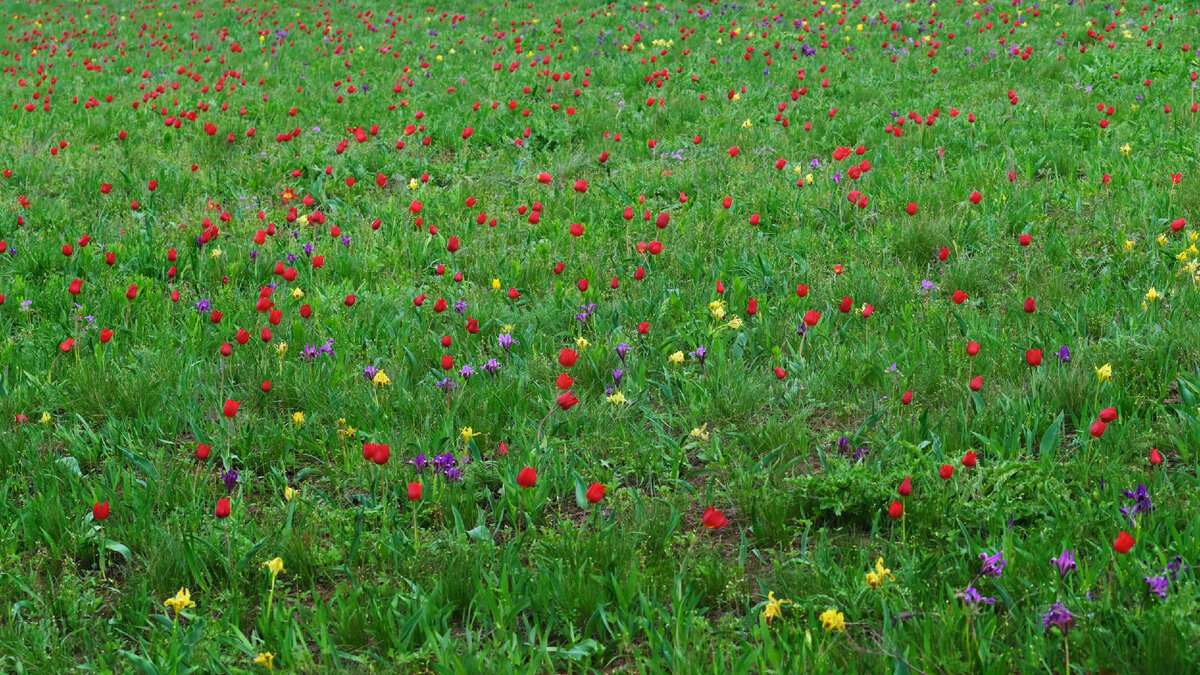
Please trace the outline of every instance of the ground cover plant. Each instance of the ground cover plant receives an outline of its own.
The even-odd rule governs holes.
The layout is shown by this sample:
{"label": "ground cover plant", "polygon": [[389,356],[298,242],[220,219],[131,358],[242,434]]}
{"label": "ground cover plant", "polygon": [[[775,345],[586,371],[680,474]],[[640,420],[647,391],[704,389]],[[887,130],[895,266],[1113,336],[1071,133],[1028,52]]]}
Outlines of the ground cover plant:
{"label": "ground cover plant", "polygon": [[890,672],[894,673],[1195,672],[1198,664],[1200,393],[1199,11],[1190,2],[578,2],[240,2],[3,2],[0,171],[0,670],[7,672]]}

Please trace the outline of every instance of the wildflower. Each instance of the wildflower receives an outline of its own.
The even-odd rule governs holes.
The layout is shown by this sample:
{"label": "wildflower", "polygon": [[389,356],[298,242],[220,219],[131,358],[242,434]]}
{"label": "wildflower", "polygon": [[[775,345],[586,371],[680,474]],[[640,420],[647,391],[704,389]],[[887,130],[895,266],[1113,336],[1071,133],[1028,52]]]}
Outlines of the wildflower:
{"label": "wildflower", "polygon": [[1149,302],[1154,302],[1163,298],[1164,296],[1156,291],[1155,287],[1151,287],[1147,293],[1145,294],[1144,299]]}
{"label": "wildflower", "polygon": [[955,595],[960,598],[969,606],[980,604],[995,604],[996,600],[993,598],[982,597],[979,593],[973,586],[968,586],[965,590]]}
{"label": "wildflower", "polygon": [[491,285],[493,290],[499,290],[501,287],[500,281],[498,278],[494,278]]}
{"label": "wildflower", "polygon": [[220,473],[220,477],[228,493],[231,493],[236,486],[239,476],[239,472],[235,469],[231,469]]}
{"label": "wildflower", "polygon": [[1048,612],[1042,615],[1042,623],[1045,631],[1048,632],[1052,628],[1058,628],[1064,637],[1075,624],[1074,616],[1065,606],[1060,603],[1054,603],[1049,608]]}
{"label": "wildflower", "polygon": [[[512,336],[507,332],[498,335],[498,345],[504,350],[506,355],[509,353],[512,346],[521,344],[517,341],[513,340]],[[511,329],[507,326],[506,327],[506,331]]]}
{"label": "wildflower", "polygon": [[1073,551],[1068,550],[1064,550],[1062,554],[1057,558],[1052,558],[1049,562],[1057,568],[1060,575],[1060,579],[1064,579],[1069,573],[1077,568]]}
{"label": "wildflower", "polygon": [[384,371],[379,370],[372,379],[372,384],[381,387],[391,385],[391,380]]}
{"label": "wildflower", "polygon": [[40,419],[40,423],[45,426],[48,426],[52,420],[51,416],[49,412],[44,411]]}
{"label": "wildflower", "polygon": [[979,558],[983,561],[981,571],[979,577],[988,576],[995,578],[1000,578],[1004,567],[1007,561],[1003,557],[1003,551],[989,556],[983,553],[979,554]]}
{"label": "wildflower", "polygon": [[425,453],[421,453],[412,460],[409,460],[406,464],[413,466],[420,475],[423,471],[430,464],[426,459]]}
{"label": "wildflower", "polygon": [[495,359],[493,358],[488,360],[488,362],[481,368],[490,375],[494,376],[498,370],[502,368],[502,365]]}
{"label": "wildflower", "polygon": [[1163,576],[1157,576],[1153,577],[1145,577],[1144,580],[1147,584],[1147,593],[1157,595],[1161,598],[1166,598],[1166,594],[1169,583],[1167,578]]}
{"label": "wildflower", "polygon": [[1067,346],[1062,346],[1054,356],[1059,359],[1061,363],[1065,363],[1070,362],[1071,358],[1070,351]]}
{"label": "wildflower", "polygon": [[673,364],[677,366],[681,365],[684,360],[684,355],[682,351],[677,351],[668,356],[669,361]]}
{"label": "wildflower", "polygon": [[460,369],[459,374],[465,381],[469,381],[469,378],[477,372],[468,365],[470,364],[464,364],[464,366]]}
{"label": "wildflower", "polygon": [[825,630],[828,632],[835,630],[841,632],[845,632],[845,627],[844,614],[834,609],[828,609],[819,616],[819,618]]}
{"label": "wildflower", "polygon": [[1169,242],[1165,234],[1161,234],[1157,237],[1156,241],[1160,246],[1164,246]]}
{"label": "wildflower", "polygon": [[710,505],[702,515],[701,521],[705,528],[712,530],[718,529],[728,525],[728,520],[721,512]]}
{"label": "wildflower", "polygon": [[298,300],[306,296],[300,288],[294,288],[292,291],[292,298]]}
{"label": "wildflower", "polygon": [[285,342],[281,342],[276,345],[275,349],[279,358],[284,358],[288,350],[288,344]]}
{"label": "wildflower", "polygon": [[578,337],[575,341],[577,348],[581,351],[588,347],[590,343],[586,339],[582,337]]}
{"label": "wildflower", "polygon": [[707,424],[706,423],[698,427],[691,430],[689,434],[689,437],[696,440],[705,441],[709,441],[710,436],[707,430]]}
{"label": "wildflower", "polygon": [[1136,491],[1122,490],[1122,495],[1127,498],[1133,499],[1135,503],[1129,507],[1120,507],[1119,511],[1123,514],[1131,517],[1138,514],[1149,513],[1154,510],[1146,488],[1144,484],[1139,483]]}
{"label": "wildflower", "polygon": [[259,566],[264,566],[268,568],[271,574],[272,581],[281,573],[286,572],[283,566],[283,561],[279,556],[269,561],[262,562]]}
{"label": "wildflower", "polygon": [[732,329],[735,330],[739,329],[743,324],[742,320],[735,316],[728,322],[727,326]]}
{"label": "wildflower", "polygon": [[1135,247],[1136,243],[1134,240],[1125,240],[1123,244],[1123,250],[1126,252],[1132,251]]}
{"label": "wildflower", "polygon": [[482,432],[474,432],[472,427],[468,426],[461,429],[460,432],[461,437],[463,438],[464,444],[468,444],[472,438],[481,435]]}
{"label": "wildflower", "polygon": [[627,353],[629,349],[629,345],[625,343],[620,343],[615,349],[618,356],[622,362],[624,364]]}
{"label": "wildflower", "polygon": [[1111,380],[1112,374],[1112,368],[1111,364],[1107,363],[1100,367],[1094,367],[1099,383],[1103,383]]}
{"label": "wildflower", "polygon": [[253,661],[253,663],[266,667],[268,671],[273,671],[273,660],[275,657],[275,653],[265,652],[257,655]]}
{"label": "wildflower", "polygon": [[721,300],[717,300],[709,303],[708,309],[713,318],[719,321],[723,320],[725,315],[725,301]]}
{"label": "wildflower", "polygon": [[621,369],[615,369],[611,372],[614,379],[614,386],[620,386],[621,380],[624,374]]}
{"label": "wildflower", "polygon": [[364,368],[363,374],[363,378],[369,381],[373,381],[379,370],[372,365],[369,365]]}
{"label": "wildflower", "polygon": [[298,428],[304,424],[305,420],[304,412],[297,411],[292,414],[291,419],[293,426]]}
{"label": "wildflower", "polygon": [[457,388],[457,383],[449,378],[444,378],[444,379],[436,383],[435,386],[441,389],[448,394],[452,390]]}
{"label": "wildflower", "polygon": [[164,605],[173,609],[176,619],[182,611],[187,608],[194,607],[196,603],[190,599],[190,591],[186,588],[180,588],[176,595],[172,598],[168,598],[164,601]]}
{"label": "wildflower", "polygon": [[298,494],[297,490],[289,486],[286,486],[284,492],[285,501],[289,502]]}
{"label": "wildflower", "polygon": [[621,392],[618,391],[607,397],[607,401],[612,404],[617,405],[626,404],[627,402],[625,398]]}
{"label": "wildflower", "polygon": [[212,250],[209,256],[214,259],[221,257],[224,254],[221,248],[217,247]]}
{"label": "wildflower", "polygon": [[415,191],[420,187],[420,182],[415,178],[411,178],[408,184],[409,189]]}
{"label": "wildflower", "polygon": [[1119,150],[1122,155],[1127,156],[1131,153],[1131,147],[1129,143],[1127,143],[1120,146]]}
{"label": "wildflower", "polygon": [[873,589],[881,588],[886,580],[896,581],[890,569],[884,567],[883,558],[879,557],[875,565],[874,571],[868,572],[865,575],[868,586]]}
{"label": "wildflower", "polygon": [[751,120],[747,118],[741,125],[743,129],[749,129],[753,126]]}
{"label": "wildflower", "polygon": [[776,599],[773,590],[768,595],[768,599],[765,607],[762,616],[766,621],[769,626],[773,618],[782,618],[782,604],[791,604],[790,600],[782,599],[784,600]]}

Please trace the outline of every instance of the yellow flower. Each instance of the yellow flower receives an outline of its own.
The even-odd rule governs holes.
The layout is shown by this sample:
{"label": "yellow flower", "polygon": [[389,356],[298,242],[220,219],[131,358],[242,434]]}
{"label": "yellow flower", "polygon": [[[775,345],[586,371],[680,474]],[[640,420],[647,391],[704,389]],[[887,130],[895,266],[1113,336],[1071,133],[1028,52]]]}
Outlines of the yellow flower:
{"label": "yellow flower", "polygon": [[590,344],[586,339],[582,337],[578,337],[575,341],[577,348],[581,351],[587,348]]}
{"label": "yellow flower", "polygon": [[355,436],[356,430],[351,426],[345,429],[339,429],[337,433],[340,440],[344,441],[348,438]]}
{"label": "yellow flower", "polygon": [[684,360],[684,355],[682,351],[676,351],[668,357],[669,361],[675,365],[678,366],[682,364]]}
{"label": "yellow flower", "polygon": [[299,427],[303,425],[305,421],[304,413],[300,411],[297,411],[292,414],[291,419],[294,427]]}
{"label": "yellow flower", "polygon": [[493,290],[498,290],[501,288],[501,284],[499,279],[495,277],[492,281],[491,286]]}
{"label": "yellow flower", "polygon": [[253,663],[266,667],[268,671],[273,671],[273,661],[275,654],[268,652],[264,652],[257,655],[253,661]]}
{"label": "yellow flower", "polygon": [[[1136,104],[1132,104],[1131,106],[1131,110],[1132,112],[1136,112],[1140,109],[1140,105]],[[1126,32],[1127,34],[1128,36],[1128,32]],[[1131,37],[1133,36],[1129,36],[1127,37]]]}
{"label": "yellow flower", "polygon": [[805,175],[805,184],[811,185],[814,181],[814,175],[810,173]]}
{"label": "yellow flower", "polygon": [[284,491],[285,501],[290,502],[299,492],[290,486],[286,486]]}
{"label": "yellow flower", "polygon": [[1151,287],[1144,297],[1146,301],[1150,302],[1154,302],[1164,297],[1163,295],[1158,293],[1154,287]]}
{"label": "yellow flower", "polygon": [[709,441],[710,436],[707,430],[707,424],[705,423],[699,427],[692,429],[689,435],[691,438],[702,441]]}
{"label": "yellow flower", "polygon": [[472,438],[477,436],[482,435],[482,432],[474,432],[472,427],[468,426],[460,429],[460,434],[465,444],[469,443]]}
{"label": "yellow flower", "polygon": [[607,401],[615,405],[619,405],[627,403],[626,399],[620,391],[618,391],[613,394],[607,397]]}
{"label": "yellow flower", "polygon": [[299,288],[293,288],[292,295],[293,299],[300,299],[305,296],[304,292]]}
{"label": "yellow flower", "polygon": [[1196,244],[1200,236],[1200,232],[1194,231],[1188,231],[1188,237],[1190,244]]}
{"label": "yellow flower", "polygon": [[1188,258],[1188,252],[1189,251],[1185,250],[1176,255],[1176,259],[1181,262],[1187,262]]}
{"label": "yellow flower", "polygon": [[1123,250],[1127,252],[1133,250],[1136,244],[1135,240],[1125,240],[1123,246]]}
{"label": "yellow flower", "polygon": [[1112,374],[1112,367],[1110,363],[1107,363],[1103,366],[1098,368],[1094,366],[1094,369],[1098,378],[1098,382],[1101,383],[1111,380]]}
{"label": "yellow flower", "polygon": [[176,619],[184,609],[195,606],[195,602],[190,599],[190,591],[186,588],[180,588],[175,596],[164,601],[164,606],[171,607],[174,611]]}
{"label": "yellow flower", "polygon": [[51,423],[52,419],[49,412],[44,411],[40,419],[40,423],[47,426]]}
{"label": "yellow flower", "polygon": [[372,380],[373,385],[381,387],[390,385],[392,383],[390,379],[384,371],[380,370],[376,374]]}
{"label": "yellow flower", "polygon": [[890,569],[884,567],[882,556],[876,562],[874,571],[866,573],[866,582],[871,589],[876,589],[882,586],[886,580],[896,581]]}
{"label": "yellow flower", "polygon": [[511,333],[515,327],[513,324],[505,324],[502,328],[502,332],[507,333]]}
{"label": "yellow flower", "polygon": [[834,609],[828,609],[819,616],[824,628],[827,632],[835,630],[841,632],[845,632],[845,626],[844,615],[840,612]]}
{"label": "yellow flower", "polygon": [[272,576],[272,580],[281,573],[287,572],[286,571],[283,566],[283,560],[279,557],[268,561],[262,562],[259,566],[264,566],[268,568]]}
{"label": "yellow flower", "polygon": [[752,123],[750,119],[748,117],[741,125],[743,129],[749,129],[752,127]]}
{"label": "yellow flower", "polygon": [[416,178],[412,178],[409,182],[408,186],[410,190],[417,190],[420,186],[420,182]]}
{"label": "yellow flower", "polygon": [[303,214],[302,215],[301,214],[297,220],[297,222],[301,225],[307,225],[308,221],[308,219],[307,215]]}
{"label": "yellow flower", "polygon": [[1165,233],[1159,235],[1156,240],[1160,246],[1165,246],[1168,242],[1168,240]]}
{"label": "yellow flower", "polygon": [[742,320],[735,315],[727,324],[729,328],[736,330],[742,326],[743,324]]}
{"label": "yellow flower", "polygon": [[278,355],[281,360],[287,354],[288,348],[288,344],[285,342],[279,342],[275,348]]}
{"label": "yellow flower", "polygon": [[777,618],[782,618],[782,604],[791,604],[791,600],[779,600],[775,598],[773,590],[768,595],[768,600],[764,609],[762,616],[769,626],[772,619]]}
{"label": "yellow flower", "polygon": [[1127,143],[1123,145],[1118,148],[1122,155],[1128,156],[1131,151],[1131,145]]}
{"label": "yellow flower", "polygon": [[223,254],[223,250],[218,247],[211,250],[210,257],[214,259],[221,257]]}

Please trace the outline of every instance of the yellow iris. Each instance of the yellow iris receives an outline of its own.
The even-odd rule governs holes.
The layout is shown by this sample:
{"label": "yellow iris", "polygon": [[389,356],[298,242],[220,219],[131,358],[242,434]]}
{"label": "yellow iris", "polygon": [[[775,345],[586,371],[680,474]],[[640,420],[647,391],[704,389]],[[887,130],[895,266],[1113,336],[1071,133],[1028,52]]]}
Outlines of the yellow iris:
{"label": "yellow iris", "polygon": [[625,398],[621,392],[618,391],[613,394],[607,397],[607,401],[612,404],[617,405],[626,404],[627,402]]}
{"label": "yellow iris", "polygon": [[164,601],[164,605],[173,609],[176,619],[185,608],[194,607],[196,603],[190,599],[190,591],[186,588],[180,588],[175,596]]}
{"label": "yellow iris", "polygon": [[681,365],[684,360],[684,355],[682,351],[676,351],[668,357],[669,361],[673,364],[677,366]]}
{"label": "yellow iris", "polygon": [[768,595],[767,603],[762,614],[768,625],[775,618],[782,618],[782,604],[791,604],[791,600],[785,600],[776,599],[772,590]]}
{"label": "yellow iris", "polygon": [[291,419],[293,426],[298,428],[304,424],[305,420],[304,412],[297,411],[292,414]]}
{"label": "yellow iris", "polygon": [[1098,383],[1103,383],[1112,379],[1112,367],[1110,363],[1106,363],[1106,364],[1098,368],[1094,366],[1094,369],[1098,378]]}
{"label": "yellow iris", "polygon": [[882,586],[886,580],[896,581],[890,569],[883,566],[884,559],[881,556],[876,562],[874,571],[866,573],[866,582],[870,588],[876,589]]}
{"label": "yellow iris", "polygon": [[381,387],[390,385],[392,383],[390,379],[384,371],[380,370],[376,374],[372,380],[373,385]]}
{"label": "yellow iris", "polygon": [[464,444],[469,443],[472,438],[481,435],[482,432],[474,432],[472,428],[468,426],[461,429],[460,432],[461,437],[463,438]]}
{"label": "yellow iris", "polygon": [[264,652],[257,655],[253,661],[253,663],[264,666],[269,671],[273,671],[273,659],[275,658],[275,654],[268,652]]}
{"label": "yellow iris", "polygon": [[827,632],[835,630],[841,632],[845,632],[845,626],[844,615],[840,612],[834,609],[829,609],[822,613],[819,618],[824,628]]}

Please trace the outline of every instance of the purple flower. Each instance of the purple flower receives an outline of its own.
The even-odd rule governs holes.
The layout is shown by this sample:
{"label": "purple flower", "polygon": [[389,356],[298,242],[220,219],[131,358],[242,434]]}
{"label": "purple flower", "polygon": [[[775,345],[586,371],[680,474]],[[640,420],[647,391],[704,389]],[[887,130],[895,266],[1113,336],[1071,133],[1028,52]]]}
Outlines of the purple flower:
{"label": "purple flower", "polygon": [[1050,606],[1048,612],[1042,615],[1042,622],[1044,630],[1048,633],[1051,628],[1058,628],[1064,637],[1075,624],[1074,616],[1067,608],[1060,603],[1056,602]]}
{"label": "purple flower", "polygon": [[207,314],[211,312],[211,305],[209,300],[202,298],[199,302],[195,303],[194,307],[198,313],[203,314]]}
{"label": "purple flower", "polygon": [[1063,549],[1063,553],[1057,558],[1050,559],[1050,564],[1056,566],[1060,575],[1060,579],[1064,579],[1069,573],[1077,568],[1073,551]]}
{"label": "purple flower", "polygon": [[498,344],[505,351],[506,355],[509,353],[512,346],[521,344],[513,339],[510,333],[505,333],[498,336]]}
{"label": "purple flower", "polygon": [[363,374],[363,378],[369,381],[373,381],[378,371],[373,365],[369,365],[364,368]]}
{"label": "purple flower", "polygon": [[419,474],[423,473],[423,471],[429,464],[424,453],[422,453],[405,463],[414,467]]}
{"label": "purple flower", "polygon": [[468,306],[466,302],[462,300],[460,300],[455,303],[453,307],[454,311],[460,315],[463,315]]}
{"label": "purple flower", "polygon": [[318,354],[317,348],[307,342],[304,348],[301,352],[301,359],[307,361],[311,361],[315,359]]}
{"label": "purple flower", "polygon": [[235,469],[229,469],[231,470],[221,472],[220,477],[223,482],[228,494],[231,494],[237,484],[239,476],[239,472]]}
{"label": "purple flower", "polygon": [[1136,501],[1131,507],[1119,507],[1121,513],[1132,518],[1136,515],[1151,512],[1153,509],[1146,487],[1139,483],[1136,491],[1122,490],[1122,496]]}
{"label": "purple flower", "polygon": [[1147,590],[1148,594],[1157,595],[1161,598],[1166,598],[1166,595],[1169,582],[1167,578],[1163,576],[1156,576],[1154,577],[1145,577],[1144,580],[1147,585]]}
{"label": "purple flower", "polygon": [[625,363],[626,355],[629,349],[629,345],[623,342],[615,348],[615,350],[623,365]]}
{"label": "purple flower", "polygon": [[486,372],[490,375],[494,376],[498,370],[502,369],[502,365],[495,359],[493,358],[488,360],[482,368]]}
{"label": "purple flower", "polygon": [[459,373],[462,378],[466,381],[469,381],[469,378],[476,373],[468,364],[464,364],[462,368]]}
{"label": "purple flower", "polygon": [[615,369],[611,372],[614,380],[614,386],[619,387],[622,379],[623,373],[622,369]]}
{"label": "purple flower", "polygon": [[257,260],[258,255],[259,255],[257,250],[251,250],[249,255],[251,260]]}
{"label": "purple flower", "polygon": [[707,355],[707,350],[704,346],[699,346],[691,355],[699,361],[703,366]]}
{"label": "purple flower", "polygon": [[1179,572],[1187,569],[1188,566],[1183,562],[1181,556],[1177,556],[1162,570],[1166,573],[1169,573],[1171,580],[1176,580]]}
{"label": "purple flower", "polygon": [[993,598],[982,597],[976,588],[969,586],[965,589],[955,595],[960,598],[969,606],[980,604],[995,604],[996,600]]}
{"label": "purple flower", "polygon": [[1060,363],[1065,363],[1070,362],[1071,358],[1070,349],[1066,346],[1062,346],[1054,356],[1060,360]]}
{"label": "purple flower", "polygon": [[436,383],[435,386],[443,390],[447,394],[458,386],[456,382],[448,378],[444,378],[444,379]]}
{"label": "purple flower", "polygon": [[983,553],[978,556],[983,561],[981,571],[979,577],[988,576],[995,578],[1000,578],[1004,567],[1007,561],[1003,558],[1003,551],[989,556]]}
{"label": "purple flower", "polygon": [[844,454],[848,452],[850,445],[850,440],[846,437],[843,436],[838,438],[836,445],[839,453]]}

